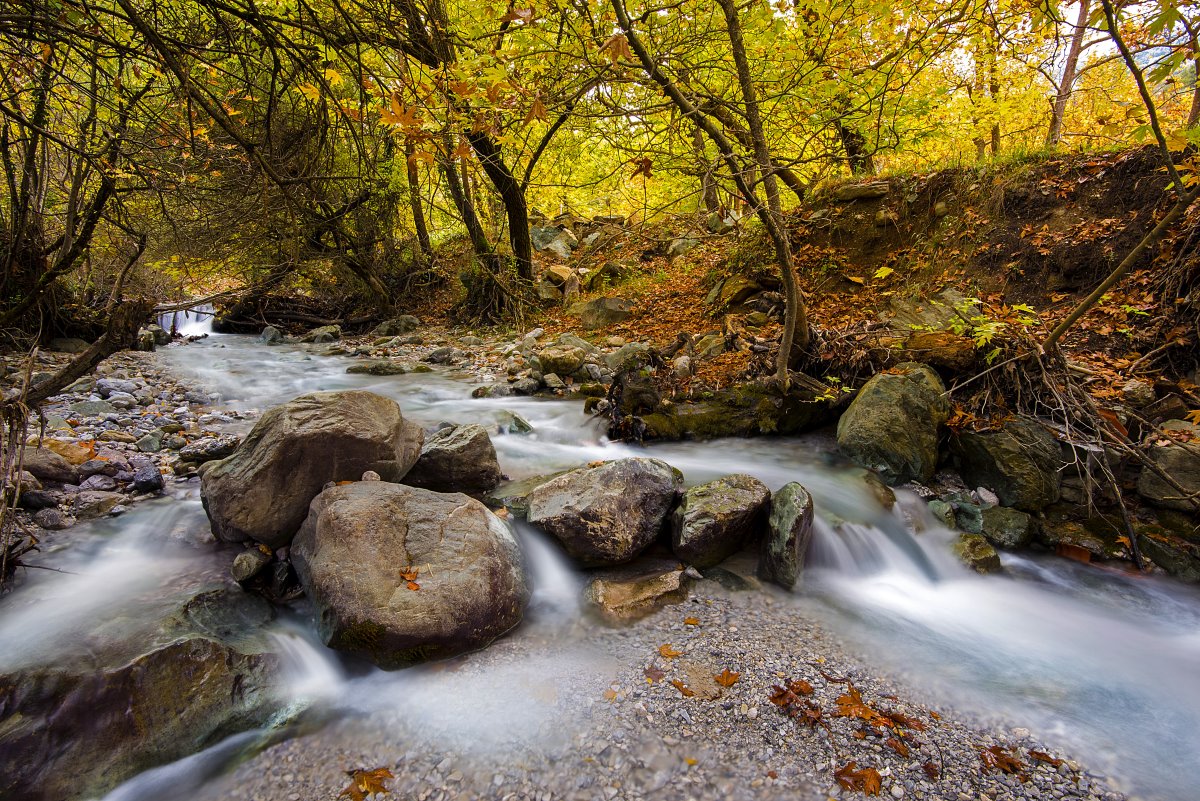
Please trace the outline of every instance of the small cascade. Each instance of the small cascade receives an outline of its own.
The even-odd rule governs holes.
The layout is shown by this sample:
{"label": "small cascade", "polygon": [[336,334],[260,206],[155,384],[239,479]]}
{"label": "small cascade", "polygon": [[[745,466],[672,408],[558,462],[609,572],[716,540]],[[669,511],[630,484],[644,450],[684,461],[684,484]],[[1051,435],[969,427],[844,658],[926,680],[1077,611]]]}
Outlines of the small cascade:
{"label": "small cascade", "polygon": [[534,622],[561,625],[573,623],[580,615],[580,594],[583,582],[579,573],[567,562],[566,557],[541,534],[524,522],[517,522],[516,529],[525,559],[532,592],[526,618]]}
{"label": "small cascade", "polygon": [[204,336],[212,333],[212,328],[215,310],[212,304],[207,303],[198,305],[192,308],[180,311],[161,313],[158,319],[159,326],[169,333],[187,337],[192,336]]}

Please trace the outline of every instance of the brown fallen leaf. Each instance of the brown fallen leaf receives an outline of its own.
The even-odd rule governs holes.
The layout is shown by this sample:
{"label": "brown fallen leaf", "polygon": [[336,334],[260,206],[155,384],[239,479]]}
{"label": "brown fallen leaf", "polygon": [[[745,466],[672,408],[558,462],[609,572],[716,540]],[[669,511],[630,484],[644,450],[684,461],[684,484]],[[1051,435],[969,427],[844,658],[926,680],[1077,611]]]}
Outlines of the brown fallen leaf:
{"label": "brown fallen leaf", "polygon": [[1057,768],[1064,764],[1064,760],[1056,758],[1044,752],[1033,750],[1029,750],[1030,757],[1038,761],[1043,762]]}
{"label": "brown fallen leaf", "polygon": [[609,688],[603,693],[603,697],[610,702],[614,701],[617,697],[618,694],[616,690]]}
{"label": "brown fallen leaf", "polygon": [[882,778],[876,769],[870,768],[856,769],[856,761],[851,761],[835,772],[834,776],[838,784],[845,789],[861,792],[870,796],[877,796],[881,792]]}
{"label": "brown fallen leaf", "polygon": [[927,760],[922,766],[924,772],[931,781],[937,781],[940,776],[940,768],[930,760]]}
{"label": "brown fallen leaf", "polygon": [[700,626],[700,619],[693,617],[688,617],[684,619],[684,624],[688,626]]}
{"label": "brown fallen leaf", "polygon": [[695,695],[694,691],[689,688],[681,681],[676,679],[669,682],[685,697],[692,697]]}
{"label": "brown fallen leaf", "polygon": [[644,669],[644,675],[648,683],[652,684],[663,679],[665,676],[665,672],[656,665],[652,665]]}
{"label": "brown fallen leaf", "polygon": [[674,659],[682,655],[683,651],[678,651],[672,648],[670,644],[663,644],[658,650],[660,655],[667,659]]}
{"label": "brown fallen leaf", "polygon": [[354,801],[364,801],[369,796],[390,792],[384,781],[395,777],[388,768],[380,768],[373,770],[358,770],[346,771],[352,782],[339,794],[339,798],[347,797]]}
{"label": "brown fallen leaf", "polygon": [[979,747],[980,758],[986,770],[998,770],[1003,773],[1017,776],[1019,780],[1023,782],[1029,778],[1024,771],[1026,766],[1016,755],[997,745],[986,748]]}
{"label": "brown fallen leaf", "polygon": [[910,748],[902,739],[895,737],[891,737],[886,740],[886,744],[899,754],[899,755],[907,758],[910,754]]}
{"label": "brown fallen leaf", "polygon": [[729,688],[739,681],[740,675],[739,673],[732,672],[726,668],[722,673],[714,676],[716,682],[723,687]]}

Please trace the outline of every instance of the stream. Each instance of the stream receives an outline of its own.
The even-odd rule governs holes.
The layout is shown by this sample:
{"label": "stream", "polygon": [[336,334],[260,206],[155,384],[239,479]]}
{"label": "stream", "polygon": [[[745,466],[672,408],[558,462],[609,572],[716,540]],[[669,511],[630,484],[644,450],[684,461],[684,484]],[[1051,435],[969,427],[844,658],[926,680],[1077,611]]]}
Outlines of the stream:
{"label": "stream", "polygon": [[[493,431],[510,411],[529,420],[534,432],[493,436],[501,468],[514,479],[631,455],[650,454],[682,470],[690,484],[732,473],[749,473],[775,489],[792,480],[802,483],[815,497],[819,521],[801,592],[787,598],[866,654],[877,668],[900,677],[934,703],[951,705],[978,718],[1026,727],[1121,783],[1126,791],[1148,799],[1190,799],[1200,777],[1200,590],[1160,578],[1147,578],[1046,556],[1003,554],[1004,574],[978,577],[957,563],[946,546],[953,535],[930,522],[920,499],[901,493],[895,513],[880,509],[856,471],[837,460],[830,436],[664,444],[646,448],[608,442],[577,402],[528,398],[470,399],[471,377],[450,371],[386,377],[345,374],[346,358],[318,356],[303,346],[265,346],[248,337],[213,335],[204,340],[159,351],[164,365],[221,395],[220,408],[262,410],[308,391],[364,388],[397,399],[407,416],[429,427],[443,420],[481,424]],[[210,578],[215,564],[188,537],[208,525],[194,488],[169,499],[142,504],[123,516],[75,528],[69,545],[53,554],[53,564],[72,573],[37,572],[0,615],[0,671],[76,656],[71,643],[85,643],[102,627],[121,627],[123,637],[146,636],[138,622],[155,620],[163,586],[181,590]],[[287,693],[295,708],[322,709],[321,720],[387,704],[404,707],[406,719],[428,720],[431,730],[492,731],[535,737],[553,729],[531,676],[548,673],[537,661],[509,667],[483,692],[442,673],[349,670],[294,617],[271,624],[289,675]],[[108,794],[107,801],[184,798],[247,755],[290,733],[287,727],[242,733],[202,753],[143,773]],[[540,637],[575,622],[582,579],[538,533],[519,523],[517,529],[533,575],[534,593],[526,624],[510,637]],[[540,651],[564,678],[603,673],[605,659],[580,642]],[[926,530],[914,535],[902,511]],[[243,434],[252,423],[240,421],[229,428]]]}

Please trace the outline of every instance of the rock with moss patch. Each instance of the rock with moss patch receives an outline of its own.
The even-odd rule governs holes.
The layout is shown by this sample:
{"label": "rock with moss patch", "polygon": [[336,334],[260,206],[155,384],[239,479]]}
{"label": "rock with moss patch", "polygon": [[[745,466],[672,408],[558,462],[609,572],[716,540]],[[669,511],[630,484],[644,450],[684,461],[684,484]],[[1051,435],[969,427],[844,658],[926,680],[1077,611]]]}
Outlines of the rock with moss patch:
{"label": "rock with moss patch", "polygon": [[767,532],[763,538],[758,566],[758,575],[760,579],[774,583],[788,590],[793,589],[799,576],[813,533],[814,504],[811,494],[800,484],[792,482],[785,485],[773,494]]}
{"label": "rock with moss patch", "polygon": [[994,491],[1003,505],[1034,513],[1057,501],[1060,496],[1060,469],[1062,465],[1061,450],[1057,440],[1036,420],[1026,417],[1016,417],[1006,422],[999,430],[984,432],[962,432],[953,439],[951,449],[958,463],[963,478],[969,486],[986,488]]}
{"label": "rock with moss patch", "polygon": [[304,590],[316,608],[320,636],[329,647],[362,655],[385,669],[401,668],[432,659],[441,659],[484,647],[519,623],[528,595],[520,550],[510,528],[479,502],[459,493],[443,494],[377,480],[332,487],[316,497],[290,552]]}
{"label": "rock with moss patch", "polygon": [[937,466],[939,429],[948,418],[950,409],[941,380],[932,369],[925,365],[906,363],[897,368],[898,372],[878,374],[865,384],[838,423],[837,438],[839,448],[858,464],[876,471],[890,484],[930,480]]}
{"label": "rock with moss patch", "polygon": [[1165,437],[1156,437],[1148,449],[1147,454],[1154,465],[1182,488],[1182,492],[1149,467],[1144,467],[1137,482],[1137,493],[1155,506],[1183,511],[1196,511],[1196,505],[1184,496],[1200,497],[1200,426],[1183,421],[1170,420],[1161,427],[1169,433],[1182,432],[1192,437],[1187,441]]}
{"label": "rock with moss patch", "polygon": [[1032,538],[1035,527],[1032,517],[1027,513],[1007,507],[996,506],[982,510],[981,533],[994,546],[1009,550],[1013,550],[1026,546]]}
{"label": "rock with moss patch", "polygon": [[1002,569],[1000,558],[993,546],[981,534],[965,533],[960,535],[953,545],[954,552],[962,562],[975,571],[982,574],[994,573]]}
{"label": "rock with moss patch", "polygon": [[672,549],[679,558],[692,565],[701,568],[714,566],[723,561],[761,534],[771,497],[770,490],[759,480],[747,475],[731,475],[687,489],[672,516]]}

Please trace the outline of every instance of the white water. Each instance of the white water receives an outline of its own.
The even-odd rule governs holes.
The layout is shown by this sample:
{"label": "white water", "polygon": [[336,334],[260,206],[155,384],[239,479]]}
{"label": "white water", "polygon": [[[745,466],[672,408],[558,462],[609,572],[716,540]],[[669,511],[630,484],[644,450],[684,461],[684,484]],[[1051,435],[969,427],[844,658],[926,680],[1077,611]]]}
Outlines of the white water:
{"label": "white water", "polygon": [[[1200,766],[1200,592],[1162,579],[1133,578],[1057,559],[1008,556],[1008,576],[979,577],[963,569],[947,552],[952,534],[930,523],[919,499],[901,496],[897,512],[883,511],[855,472],[838,465],[822,437],[671,444],[646,449],[607,443],[575,403],[522,398],[471,400],[472,384],[450,372],[380,378],[344,374],[348,360],[315,356],[295,346],[266,347],[245,338],[219,336],[162,352],[175,369],[202,379],[231,406],[263,408],[315,389],[367,388],[398,399],[407,414],[428,425],[445,419],[494,426],[504,410],[520,413],[534,424],[534,434],[493,436],[502,468],[515,478],[639,452],[663,458],[696,483],[736,471],[756,475],[773,488],[798,480],[815,496],[819,518],[804,589],[792,602],[820,612],[830,629],[861,645],[882,666],[925,690],[930,703],[945,704],[1034,730],[1148,799],[1194,798]],[[541,651],[546,656],[494,668],[487,676],[420,670],[351,676],[310,636],[282,629],[296,700],[346,712],[391,708],[406,721],[490,748],[504,746],[476,734],[495,731],[503,739],[554,736],[553,697],[607,675],[605,661],[578,642]],[[547,637],[576,620],[579,579],[552,545],[522,526],[519,533],[535,584],[529,620],[513,637]],[[267,736],[261,732],[139,777],[111,795],[109,800],[178,797]],[[99,608],[76,608],[65,598],[41,624],[78,632],[145,588],[109,586]],[[16,635],[0,619],[0,654]],[[57,614],[73,619],[72,628],[53,618]],[[906,518],[924,531],[915,537]],[[160,568],[148,565],[151,584]],[[90,573],[101,575],[103,558]],[[124,558],[114,549],[105,558]]]}
{"label": "white water", "polygon": [[212,327],[215,314],[214,307],[210,304],[203,304],[194,308],[175,312],[165,312],[160,315],[157,322],[159,326],[169,333],[185,337],[192,336],[203,336],[212,333]]}

